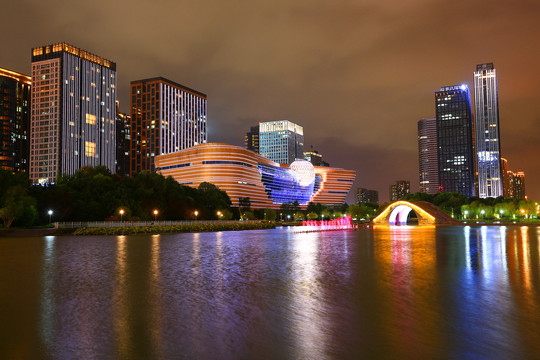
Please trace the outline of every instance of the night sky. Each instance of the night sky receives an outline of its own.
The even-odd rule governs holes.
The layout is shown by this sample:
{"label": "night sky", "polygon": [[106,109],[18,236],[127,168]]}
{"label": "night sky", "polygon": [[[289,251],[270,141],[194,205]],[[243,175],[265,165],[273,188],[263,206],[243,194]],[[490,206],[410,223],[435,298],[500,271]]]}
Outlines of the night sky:
{"label": "night sky", "polygon": [[[525,172],[528,199],[540,200],[540,103],[538,87],[540,83],[540,1],[408,0],[339,1],[335,0],[209,1],[156,0],[150,1],[23,1],[17,0],[2,5],[0,67],[30,74],[32,47],[61,42],[66,42],[117,62],[118,90],[121,111],[129,112],[129,84],[132,80],[161,76],[208,94],[208,141],[243,145],[244,134],[260,121],[287,119],[303,126],[306,149],[312,144],[332,166],[357,170],[357,179],[353,186],[379,190],[380,201],[389,200],[388,185],[400,179],[410,180],[413,192],[418,189],[417,120],[435,115],[434,92],[443,86],[466,83],[471,88],[476,63],[493,62],[498,74],[502,156],[508,159],[509,170]],[[354,201],[352,190],[347,201]]]}

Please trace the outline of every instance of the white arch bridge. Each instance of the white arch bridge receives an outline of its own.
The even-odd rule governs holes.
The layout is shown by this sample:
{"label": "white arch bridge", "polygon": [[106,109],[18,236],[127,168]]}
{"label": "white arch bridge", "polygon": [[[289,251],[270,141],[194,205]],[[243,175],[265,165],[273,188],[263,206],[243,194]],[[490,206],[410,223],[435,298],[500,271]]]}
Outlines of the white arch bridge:
{"label": "white arch bridge", "polygon": [[419,225],[432,225],[453,224],[457,224],[458,222],[436,206],[428,202],[421,201],[411,202],[401,200],[390,204],[383,212],[373,219],[373,225],[406,225],[408,216],[411,211],[415,212],[417,216]]}

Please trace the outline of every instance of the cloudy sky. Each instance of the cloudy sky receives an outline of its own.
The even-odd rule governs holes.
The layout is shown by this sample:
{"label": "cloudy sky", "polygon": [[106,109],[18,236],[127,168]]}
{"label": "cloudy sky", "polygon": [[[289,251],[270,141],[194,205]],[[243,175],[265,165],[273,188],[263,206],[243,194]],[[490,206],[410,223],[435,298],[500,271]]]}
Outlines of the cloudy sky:
{"label": "cloudy sky", "polygon": [[443,86],[465,83],[472,87],[473,72],[477,63],[493,62],[498,73],[502,155],[508,159],[510,170],[525,171],[529,199],[540,200],[540,103],[538,87],[540,83],[540,1],[412,0],[346,0],[196,1],[172,0],[135,1],[17,0],[2,5],[0,67],[30,74],[30,48],[64,41],[117,62],[121,110],[129,113],[129,82],[138,79],[162,76],[208,94],[209,141],[242,145],[245,132],[260,121],[287,119],[304,126],[305,146],[313,145],[332,166],[357,170],[355,186],[378,190],[382,201],[388,200],[388,186],[399,179],[411,180],[412,191],[418,191],[417,120],[434,115],[434,92]]}

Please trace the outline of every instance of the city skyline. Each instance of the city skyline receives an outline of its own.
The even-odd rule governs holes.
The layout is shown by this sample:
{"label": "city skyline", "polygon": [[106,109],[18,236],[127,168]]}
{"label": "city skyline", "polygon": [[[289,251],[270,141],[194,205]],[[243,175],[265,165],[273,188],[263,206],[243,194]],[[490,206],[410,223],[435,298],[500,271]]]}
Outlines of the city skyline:
{"label": "city skyline", "polygon": [[[118,95],[121,111],[129,113],[129,82],[136,79],[163,76],[207,93],[211,100],[208,111],[208,141],[242,145],[245,131],[256,122],[284,119],[303,125],[306,131],[305,143],[314,145],[332,165],[357,170],[357,179],[353,187],[376,188],[381,194],[381,201],[387,201],[387,189],[394,179],[411,179],[411,191],[418,191],[418,169],[416,123],[419,118],[434,116],[432,94],[443,84],[465,83],[473,89],[473,74],[476,64],[492,62],[496,65],[499,84],[501,155],[527,175],[527,192],[529,199],[540,199],[538,161],[535,146],[540,139],[540,134],[534,130],[540,119],[534,87],[540,78],[535,72],[522,77],[522,71],[540,61],[540,53],[529,46],[540,33],[533,25],[540,8],[538,4],[520,4],[506,6],[500,2],[481,2],[487,6],[473,6],[461,1],[441,6],[418,0],[405,5],[365,3],[361,4],[287,3],[277,6],[275,2],[240,8],[223,4],[179,4],[178,8],[185,16],[187,24],[179,26],[172,19],[174,5],[165,12],[165,6],[140,4],[133,8],[118,2],[106,14],[88,4],[66,4],[63,12],[56,12],[53,5],[36,2],[9,5],[4,26],[13,26],[18,21],[15,14],[27,13],[29,30],[15,38],[6,33],[1,34],[5,50],[0,55],[0,67],[30,75],[30,49],[40,45],[64,41],[115,61],[118,67]],[[132,20],[145,19],[150,25],[144,35],[133,35],[121,14],[128,9],[133,10]],[[439,28],[436,33],[431,30],[451,13],[458,22],[451,29]],[[491,41],[477,44],[471,35],[472,31],[489,33]],[[146,18],[150,8],[163,9],[164,19]],[[174,39],[174,46],[155,40],[164,34]],[[441,60],[437,54],[442,51],[448,54]],[[346,202],[353,203],[350,193]],[[76,16],[88,13],[88,17]]]}

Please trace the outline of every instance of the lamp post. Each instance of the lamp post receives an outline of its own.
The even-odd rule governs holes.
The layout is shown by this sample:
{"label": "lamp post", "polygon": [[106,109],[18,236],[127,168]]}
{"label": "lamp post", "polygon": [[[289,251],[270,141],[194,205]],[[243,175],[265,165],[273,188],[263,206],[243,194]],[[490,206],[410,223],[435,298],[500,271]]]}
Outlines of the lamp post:
{"label": "lamp post", "polygon": [[52,221],[52,218],[53,210],[49,209],[48,211],[49,219],[49,223],[53,222]]}
{"label": "lamp post", "polygon": [[468,210],[466,210],[464,211],[465,219],[469,218],[468,217]]}
{"label": "lamp post", "polygon": [[124,210],[122,209],[121,208],[119,212],[121,216],[121,223],[123,220]]}
{"label": "lamp post", "polygon": [[219,219],[221,219],[222,215],[223,215],[221,211],[217,211],[218,220]]}
{"label": "lamp post", "polygon": [[157,221],[158,210],[157,209],[153,211],[154,217],[155,217],[155,221]]}
{"label": "lamp post", "polygon": [[196,218],[196,221],[198,216],[198,211],[196,210],[195,209],[194,214]]}
{"label": "lamp post", "polygon": [[481,210],[482,217],[483,221],[484,219],[485,210]]}
{"label": "lamp post", "polygon": [[290,214],[287,215],[287,220],[290,221]]}
{"label": "lamp post", "polygon": [[500,218],[501,219],[502,219],[504,211],[505,210],[501,209],[499,210]]}

